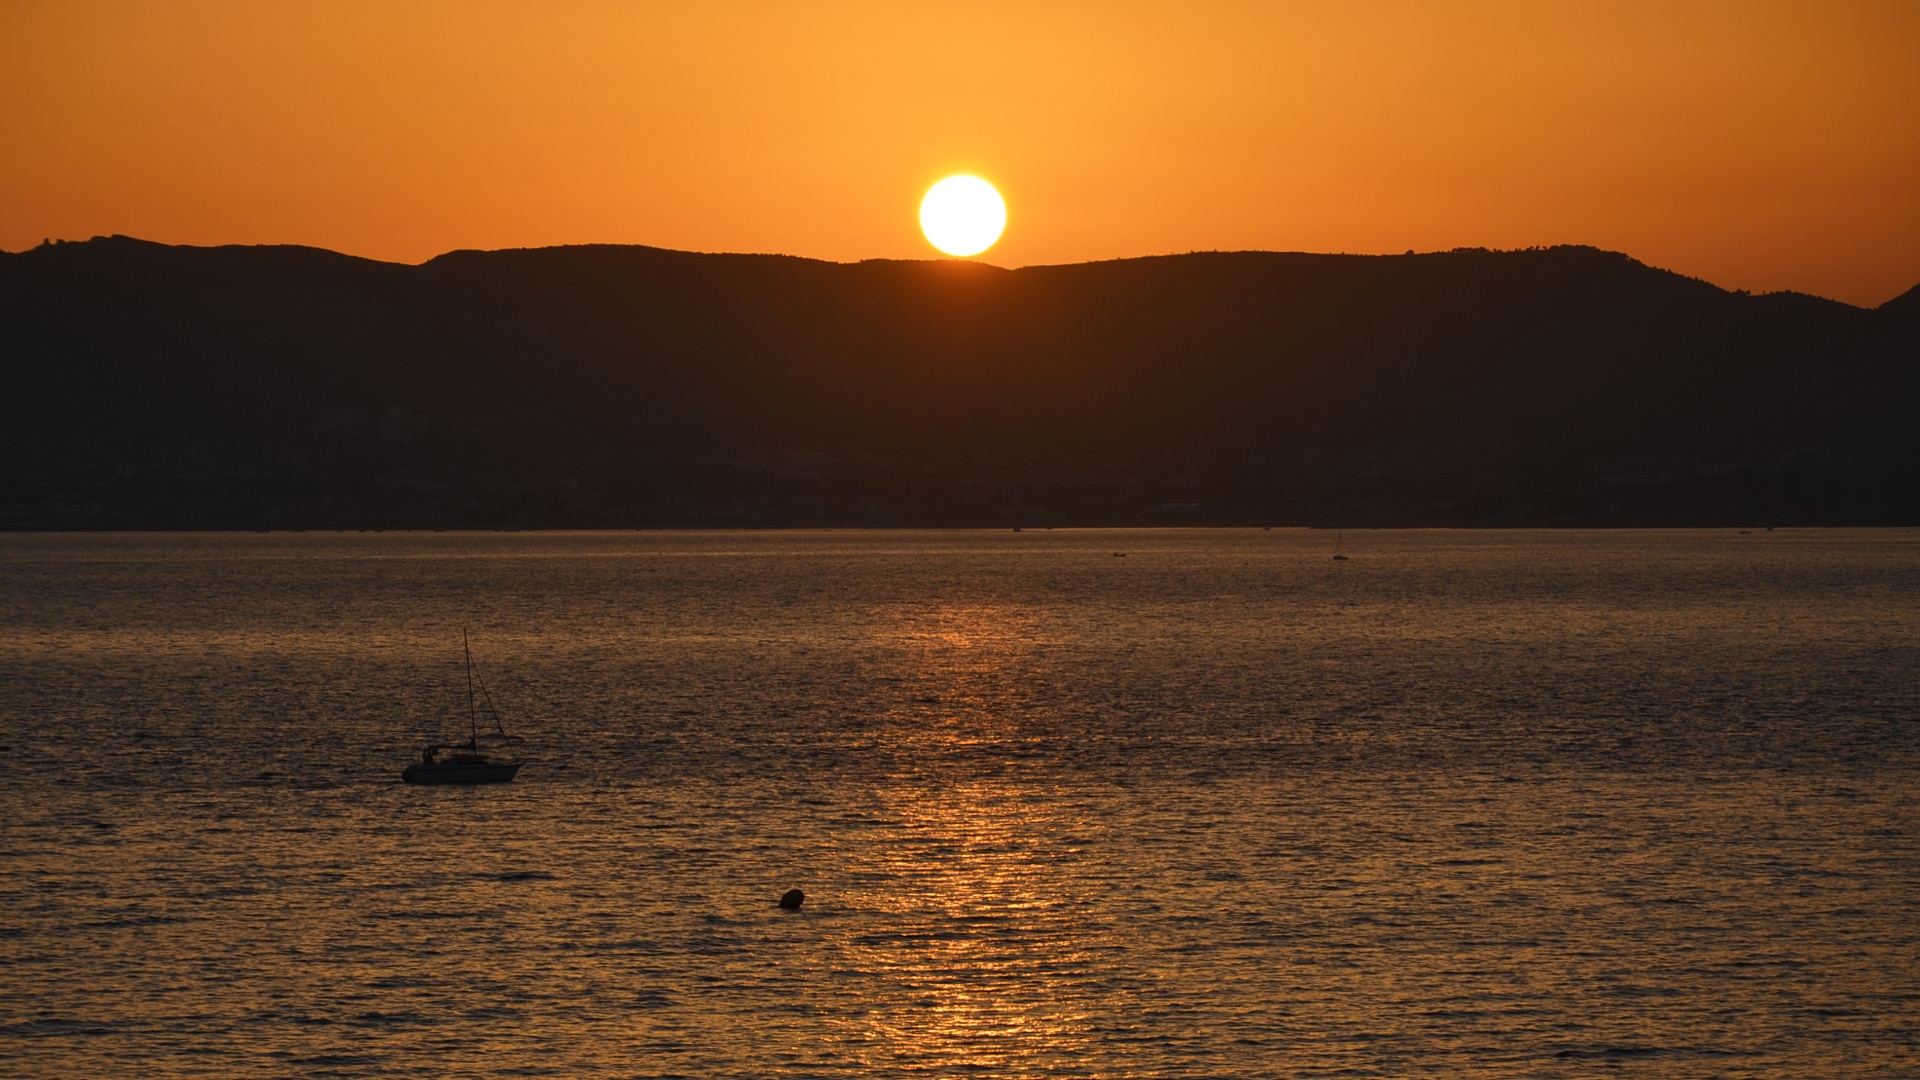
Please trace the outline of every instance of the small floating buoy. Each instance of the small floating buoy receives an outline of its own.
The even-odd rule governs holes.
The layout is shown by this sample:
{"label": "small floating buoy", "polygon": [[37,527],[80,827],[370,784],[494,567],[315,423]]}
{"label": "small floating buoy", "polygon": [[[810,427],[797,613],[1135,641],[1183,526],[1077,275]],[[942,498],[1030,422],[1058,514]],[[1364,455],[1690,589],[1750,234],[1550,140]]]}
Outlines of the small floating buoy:
{"label": "small floating buoy", "polygon": [[790,890],[781,896],[778,903],[779,907],[785,910],[799,910],[806,897],[802,890],[796,888]]}

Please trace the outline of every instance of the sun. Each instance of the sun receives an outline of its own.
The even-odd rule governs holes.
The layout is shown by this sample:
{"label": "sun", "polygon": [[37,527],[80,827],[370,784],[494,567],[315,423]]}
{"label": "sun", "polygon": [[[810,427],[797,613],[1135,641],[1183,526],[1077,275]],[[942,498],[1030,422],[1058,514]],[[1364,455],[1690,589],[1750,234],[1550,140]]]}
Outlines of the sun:
{"label": "sun", "polygon": [[993,245],[1002,234],[1006,221],[1005,205],[999,193],[986,181],[975,176],[959,175],[940,180],[925,195],[920,208],[920,221],[925,236],[934,247],[949,255],[964,257],[980,254]]}

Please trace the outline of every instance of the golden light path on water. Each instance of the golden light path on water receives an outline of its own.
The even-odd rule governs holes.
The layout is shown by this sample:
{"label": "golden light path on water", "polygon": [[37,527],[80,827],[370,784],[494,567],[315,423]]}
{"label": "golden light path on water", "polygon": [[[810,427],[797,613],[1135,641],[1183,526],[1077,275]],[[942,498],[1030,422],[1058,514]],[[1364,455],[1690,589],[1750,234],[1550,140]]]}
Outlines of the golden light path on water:
{"label": "golden light path on water", "polygon": [[[865,900],[908,929],[856,938],[838,978],[868,978],[889,989],[897,1004],[869,1015],[843,1033],[851,1058],[877,1070],[899,1066],[902,1048],[914,1048],[914,1056],[950,1068],[1023,1073],[1068,1067],[1080,1060],[1093,1016],[1057,994],[1061,977],[1083,972],[1102,947],[1092,897],[1078,897],[1058,858],[1080,854],[1089,828],[1076,801],[1014,781],[967,780],[930,786],[909,772],[879,789],[876,810],[894,821],[900,842],[866,849],[858,873],[876,882],[913,881],[913,889],[877,888]],[[1006,604],[948,604],[900,621],[880,643],[909,659],[902,691],[917,704],[938,708],[944,718],[924,730],[931,757],[1019,742],[1017,713],[1001,695],[1013,671],[1041,679],[1039,626],[1034,613]]]}

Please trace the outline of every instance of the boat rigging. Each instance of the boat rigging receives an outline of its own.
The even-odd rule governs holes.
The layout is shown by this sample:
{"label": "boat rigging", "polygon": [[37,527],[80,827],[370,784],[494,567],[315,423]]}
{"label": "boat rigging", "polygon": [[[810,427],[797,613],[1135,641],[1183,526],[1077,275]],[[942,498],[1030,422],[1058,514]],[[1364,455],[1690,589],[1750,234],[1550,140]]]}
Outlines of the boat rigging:
{"label": "boat rigging", "polygon": [[[412,784],[473,784],[509,782],[513,779],[521,765],[519,760],[503,759],[497,756],[523,740],[507,733],[486,684],[473,663],[467,631],[463,627],[462,636],[466,670],[470,728],[470,738],[463,743],[426,745],[419,760],[406,767],[400,775],[404,782]],[[493,723],[493,731],[482,733],[478,721],[478,702],[475,695],[476,683]]]}

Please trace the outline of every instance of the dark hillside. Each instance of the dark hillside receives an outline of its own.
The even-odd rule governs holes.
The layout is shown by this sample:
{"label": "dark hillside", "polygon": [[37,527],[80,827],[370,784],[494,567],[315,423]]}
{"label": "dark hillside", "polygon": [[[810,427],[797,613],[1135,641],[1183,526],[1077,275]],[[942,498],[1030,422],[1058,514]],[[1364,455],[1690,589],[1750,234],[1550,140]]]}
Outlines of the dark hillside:
{"label": "dark hillside", "polygon": [[1796,294],[1739,295],[1589,247],[1377,257],[1248,252],[1199,254],[1013,270],[951,262],[826,263],[780,256],[706,255],[614,245],[447,254],[420,266],[384,264],[306,248],[175,248],[115,237],[0,256],[0,514],[11,527],[92,527],[1221,522],[1537,523],[1920,522],[1919,442],[1906,419],[1920,397],[1920,302],[1912,292],[1872,312]]}
{"label": "dark hillside", "polygon": [[1907,320],[1920,319],[1920,285],[1885,303],[1877,310]]}

